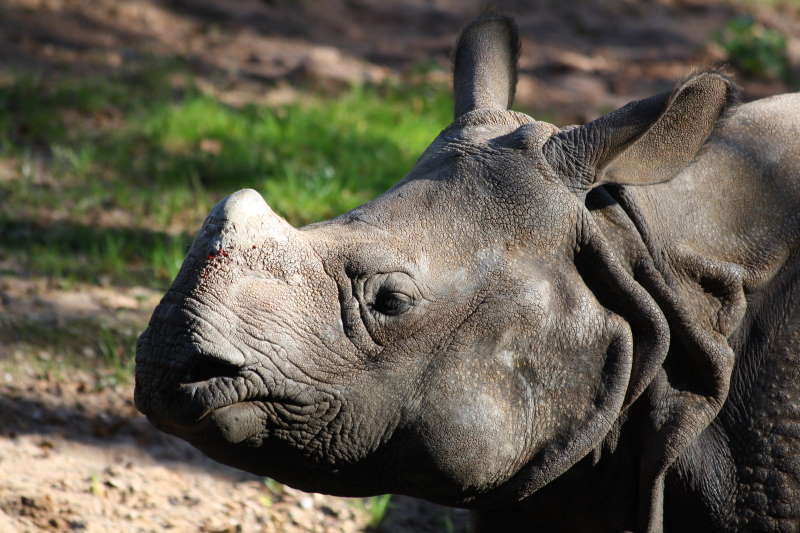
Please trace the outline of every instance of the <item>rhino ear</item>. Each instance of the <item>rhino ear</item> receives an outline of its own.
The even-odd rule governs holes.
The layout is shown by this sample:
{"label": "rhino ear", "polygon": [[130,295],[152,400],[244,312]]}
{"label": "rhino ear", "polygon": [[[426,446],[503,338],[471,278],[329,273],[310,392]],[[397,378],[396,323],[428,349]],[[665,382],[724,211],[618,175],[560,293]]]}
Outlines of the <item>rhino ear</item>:
{"label": "rhino ear", "polygon": [[711,71],[694,75],[679,85],[674,91],[631,103],[586,125],[563,131],[550,139],[545,147],[547,157],[561,172],[572,188],[585,190],[604,183],[636,185],[654,184],[670,180],[695,157],[711,133],[717,121],[735,101],[737,91],[733,82],[719,72]]}
{"label": "rhino ear", "polygon": [[517,62],[520,46],[516,25],[507,17],[490,14],[481,17],[464,29],[457,43],[454,62],[454,82],[455,116],[457,118],[467,112],[481,108],[508,109],[512,104],[516,85],[517,73]]}

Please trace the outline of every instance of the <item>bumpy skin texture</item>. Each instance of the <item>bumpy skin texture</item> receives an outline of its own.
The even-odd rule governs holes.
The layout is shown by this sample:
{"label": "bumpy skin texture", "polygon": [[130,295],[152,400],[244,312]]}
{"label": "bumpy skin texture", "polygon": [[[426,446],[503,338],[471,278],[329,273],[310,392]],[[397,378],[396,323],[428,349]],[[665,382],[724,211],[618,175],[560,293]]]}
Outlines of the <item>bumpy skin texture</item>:
{"label": "bumpy skin texture", "polygon": [[479,531],[794,531],[800,522],[800,411],[797,259],[800,197],[800,95],[784,95],[734,108],[735,89],[716,71],[693,75],[671,92],[634,103],[584,126],[562,129],[507,110],[513,97],[518,43],[513,23],[501,17],[485,17],[464,30],[456,53],[454,122],[436,138],[407,177],[377,199],[330,221],[296,229],[274,214],[256,191],[238,191],[216,206],[200,231],[173,285],[156,310],[137,350],[136,404],[157,427],[182,437],[217,460],[309,490],[345,495],[401,493],[474,509]]}

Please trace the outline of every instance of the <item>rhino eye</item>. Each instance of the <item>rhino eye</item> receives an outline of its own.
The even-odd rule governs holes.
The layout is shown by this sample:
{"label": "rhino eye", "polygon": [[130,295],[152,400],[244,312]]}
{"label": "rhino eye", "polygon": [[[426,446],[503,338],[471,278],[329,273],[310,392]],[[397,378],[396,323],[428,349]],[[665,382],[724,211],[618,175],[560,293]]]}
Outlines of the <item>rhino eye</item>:
{"label": "rhino eye", "polygon": [[382,314],[389,316],[395,316],[406,312],[412,307],[413,303],[411,297],[403,293],[384,289],[381,289],[376,296],[372,306],[373,310]]}

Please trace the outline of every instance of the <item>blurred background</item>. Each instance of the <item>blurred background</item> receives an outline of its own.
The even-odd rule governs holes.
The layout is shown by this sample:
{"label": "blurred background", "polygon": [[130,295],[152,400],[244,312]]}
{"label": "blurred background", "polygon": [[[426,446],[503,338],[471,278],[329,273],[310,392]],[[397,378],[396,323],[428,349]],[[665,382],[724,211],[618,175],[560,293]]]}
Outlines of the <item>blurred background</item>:
{"label": "blurred background", "polygon": [[[299,225],[339,214],[380,193],[404,175],[427,144],[450,122],[449,57],[459,30],[486,2],[455,0],[0,0],[0,531],[338,531],[465,532],[466,513],[394,496],[349,500],[306,494],[209,463],[188,447],[153,430],[131,405],[134,342],[162,293],[176,273],[194,232],[215,202],[240,187],[258,188],[275,210]],[[517,18],[524,43],[516,108],[559,125],[588,121],[629,101],[666,90],[694,69],[723,63],[740,83],[748,100],[800,88],[800,0],[507,0],[492,4]]]}

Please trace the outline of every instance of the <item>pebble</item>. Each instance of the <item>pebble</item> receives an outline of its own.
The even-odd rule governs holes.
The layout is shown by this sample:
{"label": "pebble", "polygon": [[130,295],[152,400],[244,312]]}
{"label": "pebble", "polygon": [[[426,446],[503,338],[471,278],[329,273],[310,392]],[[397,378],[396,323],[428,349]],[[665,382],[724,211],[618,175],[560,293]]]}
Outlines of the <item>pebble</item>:
{"label": "pebble", "polygon": [[299,502],[301,507],[306,510],[310,510],[314,507],[314,503],[311,497],[302,497]]}

